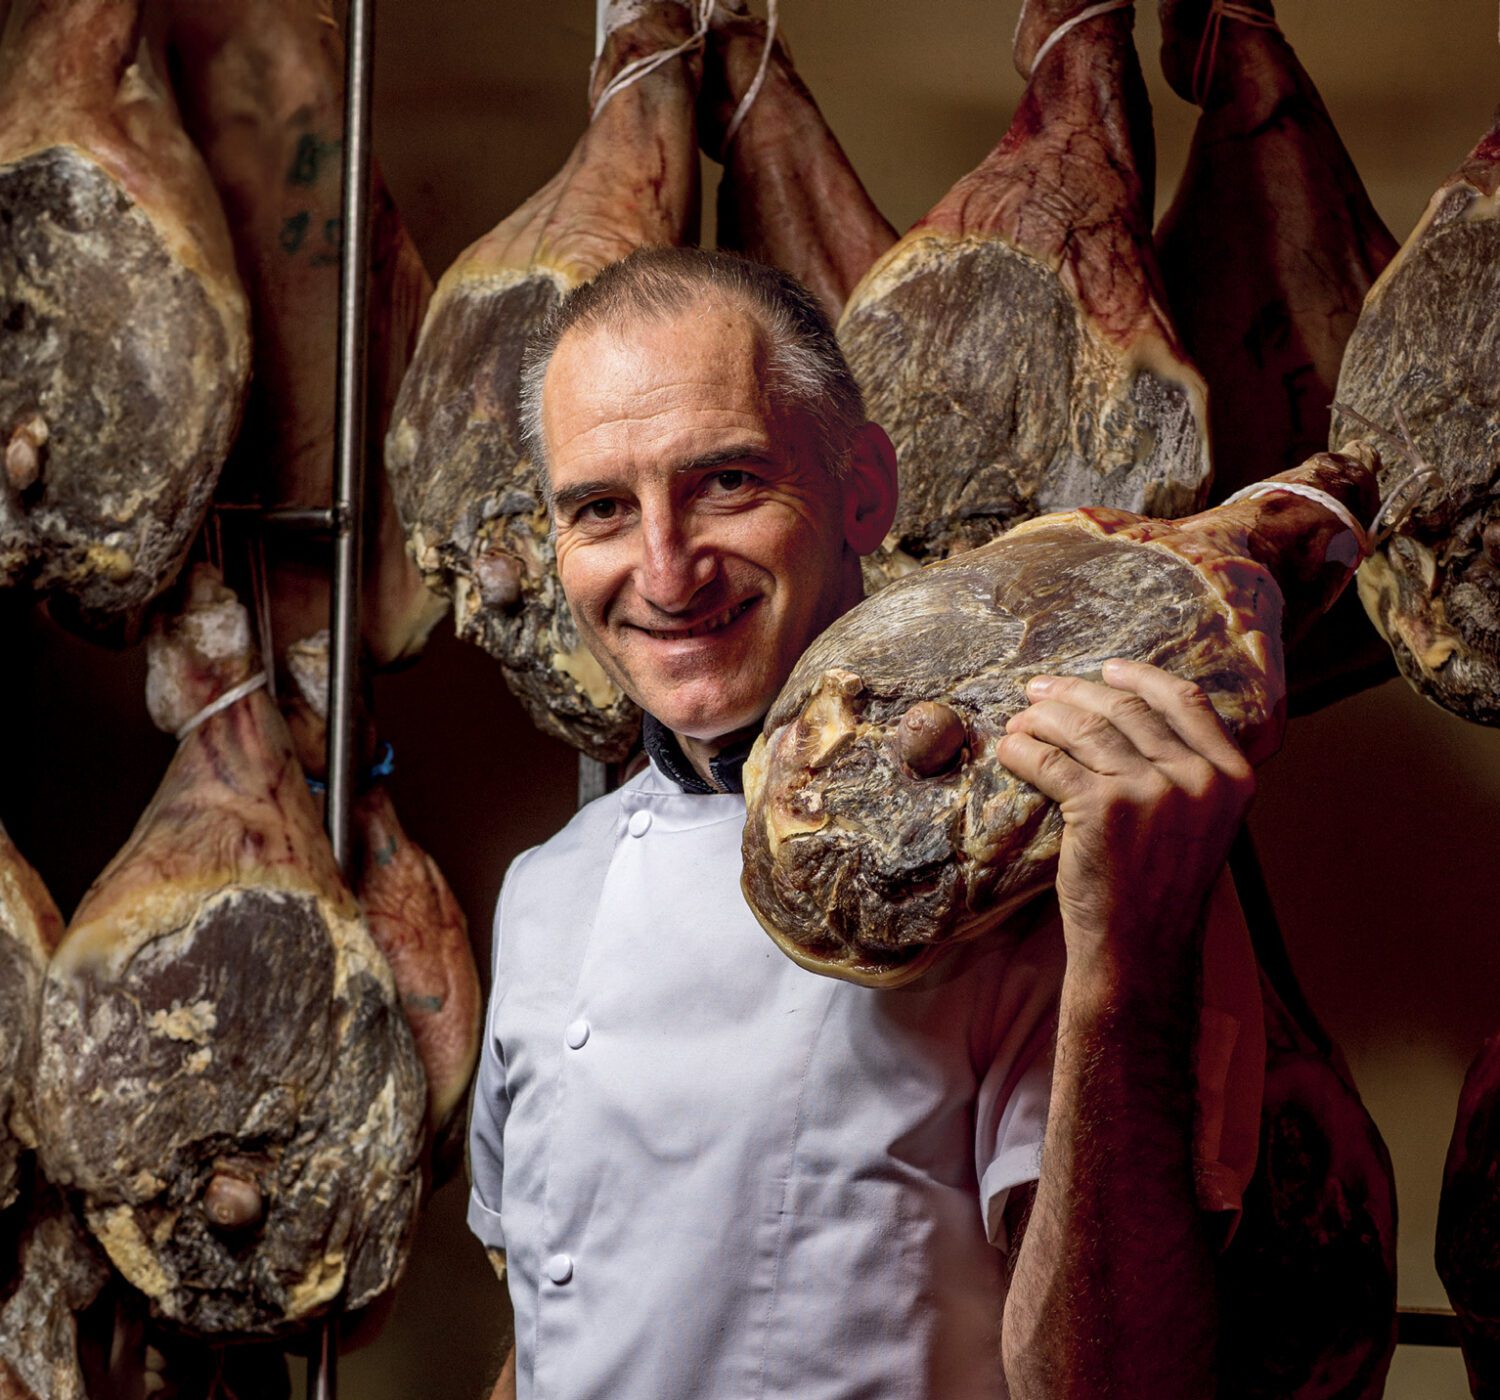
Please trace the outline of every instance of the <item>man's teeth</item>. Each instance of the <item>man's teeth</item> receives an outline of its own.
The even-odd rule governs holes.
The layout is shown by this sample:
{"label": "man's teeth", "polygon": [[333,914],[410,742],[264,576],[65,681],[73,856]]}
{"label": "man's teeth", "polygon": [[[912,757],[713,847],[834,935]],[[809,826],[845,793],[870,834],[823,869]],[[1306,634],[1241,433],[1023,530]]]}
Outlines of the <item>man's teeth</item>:
{"label": "man's teeth", "polygon": [[677,640],[697,637],[719,629],[725,626],[748,608],[752,599],[726,608],[723,612],[689,628],[668,630],[645,629],[655,638],[666,640]]}

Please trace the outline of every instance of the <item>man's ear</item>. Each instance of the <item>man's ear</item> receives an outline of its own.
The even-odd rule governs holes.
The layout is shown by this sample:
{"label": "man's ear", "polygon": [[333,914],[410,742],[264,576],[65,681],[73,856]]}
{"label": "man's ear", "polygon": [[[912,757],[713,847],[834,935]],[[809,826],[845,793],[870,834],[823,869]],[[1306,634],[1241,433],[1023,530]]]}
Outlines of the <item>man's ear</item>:
{"label": "man's ear", "polygon": [[843,490],[843,521],[846,542],[857,555],[873,554],[888,533],[895,516],[898,494],[896,454],[888,434],[878,424],[867,422],[856,433],[841,486]]}

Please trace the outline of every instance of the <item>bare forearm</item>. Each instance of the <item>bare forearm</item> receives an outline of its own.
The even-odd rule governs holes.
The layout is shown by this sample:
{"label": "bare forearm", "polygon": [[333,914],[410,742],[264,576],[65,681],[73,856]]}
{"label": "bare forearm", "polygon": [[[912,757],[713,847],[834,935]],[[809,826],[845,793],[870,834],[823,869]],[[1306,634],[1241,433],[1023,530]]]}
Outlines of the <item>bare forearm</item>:
{"label": "bare forearm", "polygon": [[1064,983],[1051,1103],[1036,1198],[1016,1260],[1004,1317],[1004,1365],[1013,1399],[1150,1395],[1164,1400],[1211,1395],[1216,1319],[1213,1267],[1195,1198],[1192,1157],[1193,1090],[1191,1048],[1196,1016],[1196,968],[1181,962],[1153,977],[1128,976],[1071,966]]}

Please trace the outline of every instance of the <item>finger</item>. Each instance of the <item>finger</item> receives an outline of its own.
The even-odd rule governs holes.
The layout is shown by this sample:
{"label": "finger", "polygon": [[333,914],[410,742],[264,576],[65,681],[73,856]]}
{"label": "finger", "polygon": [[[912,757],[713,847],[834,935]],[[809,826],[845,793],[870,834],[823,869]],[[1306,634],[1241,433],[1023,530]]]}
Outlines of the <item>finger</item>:
{"label": "finger", "polygon": [[1085,678],[1043,675],[1033,678],[1027,687],[1028,695],[1037,700],[1057,701],[1085,712],[1105,722],[1121,735],[1134,751],[1154,764],[1190,758],[1190,751],[1165,719],[1140,695]]}
{"label": "finger", "polygon": [[[1103,776],[1133,776],[1149,764],[1137,747],[1102,714],[1071,703],[1049,699],[1037,701],[1007,722],[1007,732],[1026,735],[1062,750],[1086,769]],[[1178,748],[1187,757],[1187,751],[1179,744]]]}
{"label": "finger", "polygon": [[995,756],[1012,774],[1033,786],[1053,801],[1062,804],[1081,795],[1091,784],[1093,776],[1066,752],[1025,732],[1012,730],[1002,737],[995,747]]}
{"label": "finger", "polygon": [[1194,683],[1145,663],[1122,659],[1112,659],[1104,663],[1102,674],[1110,686],[1140,696],[1171,728],[1184,744],[1222,771],[1238,777],[1250,771],[1242,752],[1230,735],[1206,694]]}

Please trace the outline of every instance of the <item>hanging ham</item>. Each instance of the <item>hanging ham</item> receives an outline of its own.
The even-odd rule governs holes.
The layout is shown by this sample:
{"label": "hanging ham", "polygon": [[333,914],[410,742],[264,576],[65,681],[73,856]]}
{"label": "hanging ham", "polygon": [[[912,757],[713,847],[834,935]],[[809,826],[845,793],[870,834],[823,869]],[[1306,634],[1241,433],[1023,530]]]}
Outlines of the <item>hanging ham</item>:
{"label": "hanging ham", "polygon": [[96,1301],[110,1280],[108,1266],[62,1195],[30,1169],[22,1201],[6,1216],[0,1231],[3,1265],[0,1269],[0,1396],[5,1400],[90,1400],[120,1393],[100,1374],[107,1365],[98,1345],[89,1347],[78,1317]]}
{"label": "hanging ham", "polygon": [[[283,721],[263,688],[249,690],[184,734],[157,794],[126,845],[85,896],[50,966],[44,990],[36,1097],[42,1164],[50,1177],[82,1200],[85,1219],[121,1273],[167,1318],[200,1333],[269,1333],[289,1330],[335,1307],[356,1308],[392,1286],[407,1255],[418,1202],[425,1085],[393,980],[335,866]],[[200,565],[190,577],[181,611],[152,633],[147,702],[157,725],[175,734],[258,673],[245,611],[212,571]]]}
{"label": "hanging ham", "polygon": [[[1227,10],[1198,0],[1161,0],[1162,65],[1176,92],[1202,107],[1185,171],[1171,207],[1157,228],[1157,248],[1173,316],[1187,351],[1208,382],[1215,499],[1300,462],[1329,442],[1330,409],[1342,356],[1367,291],[1397,248],[1369,198],[1312,80],[1277,26],[1271,0],[1251,0]],[[1390,655],[1351,590],[1288,658],[1289,685],[1295,702],[1308,709],[1391,675]]]}
{"label": "hanging ham", "polygon": [[[372,938],[389,963],[425,1071],[428,1093],[427,1122],[432,1139],[436,1178],[446,1180],[462,1157],[465,1097],[478,1057],[482,996],[465,918],[452,891],[430,855],[410,840],[400,824],[379,759],[374,724],[368,720],[361,726],[360,765],[364,775],[352,805],[350,882]],[[288,661],[301,699],[284,704],[299,760],[309,777],[320,781],[326,774],[326,729],[330,642],[326,630],[291,646]]]}
{"label": "hanging ham", "polygon": [[1500,1188],[1497,1184],[1497,1164],[1500,1160],[1500,1035],[1490,1035],[1469,1068],[1460,1093],[1456,1119],[1445,1162],[1436,1233],[1436,1261],[1439,1274],[1459,1320],[1461,1342],[1473,1395],[1482,1397],[1500,1393]]}
{"label": "hanging ham", "polygon": [[[174,0],[169,12],[168,44],[187,129],[201,150],[231,218],[231,230],[250,294],[255,330],[254,380],[244,430],[228,484],[231,492],[276,506],[327,507],[333,494],[341,228],[344,55],[339,30],[325,0]],[[426,272],[377,173],[374,179],[368,363],[369,440],[377,452],[431,292]],[[379,666],[416,652],[446,607],[427,587],[411,563],[383,470],[368,475],[370,504],[360,625],[367,650]],[[279,666],[285,646],[328,623],[331,555],[327,539],[277,534],[268,560],[268,590]]]}
{"label": "hanging ham", "polygon": [[13,1204],[19,1191],[25,1157],[36,1144],[29,1099],[36,1052],[36,1028],[42,983],[48,961],[63,932],[62,918],[40,879],[0,825],[0,1210]]}
{"label": "hanging ham", "polygon": [[1416,506],[1359,572],[1359,599],[1389,644],[1402,674],[1421,693],[1453,713],[1482,724],[1500,724],[1500,511],[1494,491],[1500,468],[1500,327],[1492,311],[1500,294],[1500,124],[1500,117],[1461,166],[1437,189],[1417,226],[1366,298],[1339,373],[1338,401],[1388,433],[1406,422],[1425,472],[1413,480],[1410,456],[1384,447],[1385,439],[1345,413],[1334,413],[1333,433],[1382,442],[1381,488]]}
{"label": "hanging ham", "polygon": [[[795,67],[783,36],[777,35],[766,59],[767,23],[749,15],[740,1],[719,6],[709,38],[700,111],[700,136],[706,152],[725,167],[717,195],[717,245],[787,271],[816,294],[831,322],[837,321],[854,286],[896,240],[896,232],[878,211]],[[759,91],[753,91],[764,58],[765,68]]]}
{"label": "hanging ham", "polygon": [[[430,584],[451,595],[457,632],[498,657],[510,686],[537,725],[602,760],[619,759],[638,733],[638,715],[580,641],[556,577],[548,516],[533,464],[520,443],[518,370],[527,338],[567,291],[638,247],[686,243],[696,235],[698,168],[694,110],[702,59],[694,49],[670,60],[616,94],[594,116],[560,174],[462,255],[440,281],[395,409],[386,460],[414,558]],[[625,20],[608,35],[590,87],[594,102],[628,63],[678,47],[693,34],[693,15],[679,0],[611,6]]]}
{"label": "hanging ham", "polygon": [[[874,985],[894,986],[920,974],[947,946],[990,929],[1052,882],[1063,827],[1057,808],[992,759],[1008,718],[1025,706],[1024,683],[1035,673],[1096,676],[1105,658],[1126,657],[1154,663],[1200,684],[1250,759],[1259,762],[1278,746],[1285,711],[1281,643],[1331,602],[1353,573],[1360,551],[1349,526],[1323,503],[1276,491],[1173,523],[1092,507],[1026,521],[995,541],[897,581],[837,620],[803,655],[772,707],[746,767],[745,892],[751,907],[783,951],[808,968]],[[1275,480],[1319,489],[1365,520],[1376,509],[1373,454],[1360,448],[1350,456],[1324,454]]]}
{"label": "hanging ham", "polygon": [[1219,1394],[1229,1400],[1274,1396],[1289,1400],[1379,1400],[1396,1340],[1396,1193],[1390,1155],[1362,1100],[1342,1054],[1309,1006],[1292,966],[1254,851],[1243,832],[1229,859],[1258,960],[1265,1019],[1266,1065],[1259,1154],[1236,1233],[1219,1258],[1220,1317]]}
{"label": "hanging ham", "polygon": [[18,0],[0,55],[0,398],[0,586],[26,584],[52,593],[58,616],[116,639],[133,635],[143,609],[175,576],[201,520],[239,421],[249,366],[247,313],[221,208],[200,159],[181,129],[171,100],[144,59],[138,60],[140,0]]}
{"label": "hanging ham", "polygon": [[867,397],[870,417],[892,433],[900,467],[900,506],[884,552],[867,563],[867,581],[876,585],[920,563],[985,543],[1013,524],[1040,513],[1093,503],[1165,518],[1199,506],[1210,480],[1203,383],[1184,355],[1165,309],[1151,245],[1153,150],[1149,102],[1131,40],[1132,9],[1097,14],[1068,29],[1037,59],[1047,39],[1090,7],[1078,0],[1026,0],[1015,38],[1016,66],[1031,79],[1007,134],[979,167],[964,178],[872,269],[852,295],[839,327],[840,340]]}

